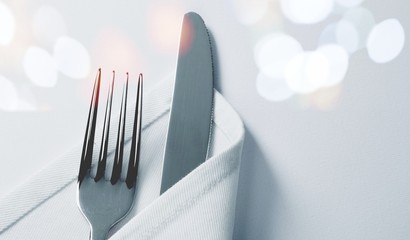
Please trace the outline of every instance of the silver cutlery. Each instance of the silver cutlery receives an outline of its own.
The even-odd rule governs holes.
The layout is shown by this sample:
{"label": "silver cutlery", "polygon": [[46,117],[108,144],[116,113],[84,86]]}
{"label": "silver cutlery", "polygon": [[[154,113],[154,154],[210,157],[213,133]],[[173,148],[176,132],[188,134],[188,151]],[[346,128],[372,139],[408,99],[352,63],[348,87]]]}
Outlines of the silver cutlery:
{"label": "silver cutlery", "polygon": [[[108,152],[108,145],[110,128],[111,112],[115,75],[114,73],[110,86],[105,110],[105,114],[100,152],[98,158],[97,172],[94,178],[90,175],[92,164],[93,154],[95,142],[96,124],[99,101],[101,78],[101,70],[99,70],[95,81],[89,112],[78,178],[78,188],[77,195],[78,205],[81,211],[89,223],[91,228],[90,239],[97,240],[106,239],[108,233],[111,228],[128,214],[133,205],[136,189],[136,184],[138,168],[140,148],[142,104],[142,74],[139,75],[137,89],[135,116],[134,120],[130,155],[129,158],[124,157],[124,141],[126,118],[128,87],[128,75],[123,89],[115,152],[112,173],[109,181],[105,179],[105,176]],[[123,157],[128,160],[128,169],[125,181],[121,181],[121,171],[123,163]]]}
{"label": "silver cutlery", "polygon": [[191,12],[184,15],[183,21],[175,82],[165,151],[161,187],[161,194],[206,160],[208,149],[212,119],[213,95],[213,67],[212,54],[209,35],[203,20],[198,14]]}

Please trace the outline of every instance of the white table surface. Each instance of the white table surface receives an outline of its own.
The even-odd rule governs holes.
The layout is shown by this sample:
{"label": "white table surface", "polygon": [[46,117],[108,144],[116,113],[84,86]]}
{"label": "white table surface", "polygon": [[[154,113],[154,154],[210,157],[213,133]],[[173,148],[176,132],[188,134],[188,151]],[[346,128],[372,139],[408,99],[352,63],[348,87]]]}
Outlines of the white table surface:
{"label": "white table surface", "polygon": [[[233,10],[234,1],[122,1],[3,1],[16,11],[17,32],[31,31],[28,25],[33,14],[43,3],[58,9],[66,21],[67,34],[82,43],[91,54],[91,73],[83,79],[72,79],[59,73],[56,87],[44,88],[31,84],[24,72],[20,61],[0,56],[0,73],[15,82],[21,92],[25,88],[34,96],[41,111],[29,112],[0,112],[0,197],[10,191],[83,138],[93,77],[97,68],[102,66],[107,80],[112,67],[119,72],[130,71],[135,77],[138,71],[144,72],[146,92],[175,69],[180,23],[165,20],[182,18],[184,12],[193,10],[202,15],[216,43],[216,87],[235,108],[243,119],[247,129],[238,194],[235,239],[315,240],[342,239],[387,239],[404,240],[410,238],[410,147],[410,80],[410,51],[407,43],[398,58],[386,64],[377,64],[370,60],[365,49],[351,54],[348,72],[340,87],[340,96],[330,110],[322,110],[303,106],[297,96],[282,102],[271,102],[261,97],[256,90],[256,77],[258,73],[253,54],[257,29],[240,24]],[[410,24],[410,2],[397,0],[388,1],[369,0],[362,2],[374,15],[377,22],[390,18],[398,18],[403,25],[406,36],[410,36],[409,28]],[[283,29],[298,39],[305,48],[314,48],[318,36],[325,23],[333,21],[331,17],[321,23],[307,26],[296,25],[284,19]],[[95,43],[110,35],[119,46],[104,46],[113,49],[111,58],[102,60],[97,53],[104,47]],[[29,37],[23,46],[38,45],[50,51],[53,45],[41,45]],[[115,56],[121,49],[121,43],[134,54]],[[163,32],[155,30],[157,25],[169,29]],[[0,53],[7,51],[7,47],[1,46]],[[165,36],[169,41],[161,42]]]}

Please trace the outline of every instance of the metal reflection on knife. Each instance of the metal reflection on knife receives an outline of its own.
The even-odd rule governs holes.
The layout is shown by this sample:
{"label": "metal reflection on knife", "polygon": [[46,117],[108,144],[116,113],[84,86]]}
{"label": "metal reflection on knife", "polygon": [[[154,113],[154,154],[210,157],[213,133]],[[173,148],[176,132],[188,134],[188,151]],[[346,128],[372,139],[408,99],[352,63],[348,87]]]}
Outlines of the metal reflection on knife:
{"label": "metal reflection on knife", "polygon": [[212,120],[213,94],[213,71],[212,54],[209,35],[203,20],[199,15],[193,12],[190,12],[184,15],[181,34],[176,76],[172,101],[169,124],[164,157],[163,169],[161,187],[160,193],[163,193],[190,172],[206,160]]}

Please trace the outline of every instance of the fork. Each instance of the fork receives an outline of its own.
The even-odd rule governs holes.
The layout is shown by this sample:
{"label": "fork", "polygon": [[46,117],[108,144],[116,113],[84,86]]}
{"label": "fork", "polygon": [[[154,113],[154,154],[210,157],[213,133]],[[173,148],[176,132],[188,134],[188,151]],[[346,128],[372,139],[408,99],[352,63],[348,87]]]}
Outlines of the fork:
{"label": "fork", "polygon": [[108,92],[108,96],[106,105],[100,152],[98,158],[98,164],[96,174],[94,178],[90,175],[92,166],[93,152],[95,137],[97,115],[99,100],[101,80],[101,69],[99,69],[95,80],[88,118],[81,159],[78,179],[77,202],[80,210],[90,224],[90,239],[95,240],[106,239],[109,230],[129,213],[133,205],[136,189],[136,184],[139,160],[141,132],[142,98],[142,74],[139,74],[137,88],[135,113],[130,154],[129,158],[127,175],[125,181],[121,180],[121,174],[124,151],[124,142],[128,88],[128,72],[124,87],[123,87],[116,145],[113,166],[111,176],[109,181],[105,179],[106,166],[107,162],[111,112],[114,85],[115,75],[113,71],[113,77]]}

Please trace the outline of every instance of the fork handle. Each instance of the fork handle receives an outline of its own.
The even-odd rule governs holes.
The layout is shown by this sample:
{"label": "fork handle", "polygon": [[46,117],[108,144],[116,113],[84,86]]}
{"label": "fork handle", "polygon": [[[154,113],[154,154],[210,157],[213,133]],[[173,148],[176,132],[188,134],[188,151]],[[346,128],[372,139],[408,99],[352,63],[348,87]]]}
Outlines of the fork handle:
{"label": "fork handle", "polygon": [[106,240],[107,238],[106,239],[108,232],[105,232],[107,231],[101,229],[97,229],[93,228],[90,233],[90,235],[89,239],[92,240]]}

